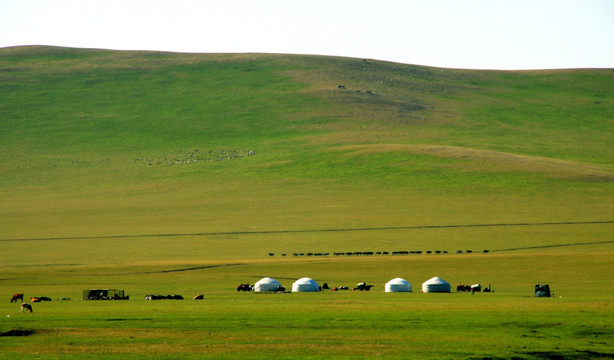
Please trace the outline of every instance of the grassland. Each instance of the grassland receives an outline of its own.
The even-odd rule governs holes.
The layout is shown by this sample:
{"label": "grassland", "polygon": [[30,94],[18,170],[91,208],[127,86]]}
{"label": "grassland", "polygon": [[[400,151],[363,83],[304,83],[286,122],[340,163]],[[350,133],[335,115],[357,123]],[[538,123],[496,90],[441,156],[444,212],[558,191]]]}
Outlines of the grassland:
{"label": "grassland", "polygon": [[[506,72],[429,68],[363,59],[257,54],[183,54],[28,47],[0,49],[0,299],[0,332],[30,328],[35,334],[21,337],[0,337],[0,353],[23,358],[330,358],[410,358],[541,359],[612,358],[614,286],[610,278],[614,262],[614,85],[612,69]],[[287,286],[304,275],[335,286],[367,281],[376,285],[372,292],[265,295],[236,293],[236,284],[272,275]],[[452,283],[492,283],[494,294],[418,294],[421,282],[438,275]],[[293,253],[399,250],[448,251],[446,255],[294,257]],[[81,302],[81,289],[95,287],[124,288],[132,299],[125,302]],[[35,305],[33,314],[23,314],[7,300],[14,292],[72,299]],[[205,301],[146,302],[143,296],[152,293],[205,294]],[[414,284],[414,294],[383,294],[383,283],[399,275]],[[531,295],[535,283],[550,283],[556,297],[536,300]],[[474,250],[473,254],[456,255],[457,250]]]}

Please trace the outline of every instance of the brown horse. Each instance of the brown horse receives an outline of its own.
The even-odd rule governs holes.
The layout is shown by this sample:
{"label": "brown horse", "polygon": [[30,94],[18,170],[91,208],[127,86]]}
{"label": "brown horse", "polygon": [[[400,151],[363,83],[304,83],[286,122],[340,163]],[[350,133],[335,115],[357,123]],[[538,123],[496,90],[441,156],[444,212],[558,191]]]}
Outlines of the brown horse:
{"label": "brown horse", "polygon": [[11,303],[16,302],[19,298],[23,304],[24,299],[23,301],[24,294],[22,293],[17,293],[13,295],[11,299]]}

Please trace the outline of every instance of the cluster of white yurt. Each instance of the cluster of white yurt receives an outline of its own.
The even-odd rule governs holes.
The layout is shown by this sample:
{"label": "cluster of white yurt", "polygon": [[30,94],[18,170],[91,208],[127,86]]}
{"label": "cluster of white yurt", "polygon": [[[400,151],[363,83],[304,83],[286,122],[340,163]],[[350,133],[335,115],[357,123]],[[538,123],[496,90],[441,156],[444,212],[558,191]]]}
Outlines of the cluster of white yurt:
{"label": "cluster of white yurt", "polygon": [[[253,289],[254,292],[276,292],[286,290],[281,283],[275,279],[270,277],[265,277],[260,280],[254,284]],[[292,292],[315,292],[320,291],[320,287],[318,283],[312,279],[307,277],[304,277],[294,282],[292,286]]]}
{"label": "cluster of white yurt", "polygon": [[391,280],[385,284],[385,292],[412,292],[412,285],[406,280],[402,278],[398,277]]}
{"label": "cluster of white yurt", "polygon": [[438,277],[434,277],[422,283],[422,293],[433,293],[440,292],[449,293],[451,290],[450,284],[444,280]]}
{"label": "cluster of white yurt", "polygon": [[[438,277],[434,277],[422,283],[422,293],[449,293],[451,290],[450,284],[444,280]],[[258,292],[276,292],[285,289],[279,281],[269,277],[265,277],[254,284],[253,291]],[[295,281],[292,285],[292,292],[317,292],[321,290],[319,284],[311,278],[305,277]],[[412,292],[412,285],[405,279],[398,277],[391,280],[385,284],[385,292]]]}
{"label": "cluster of white yurt", "polygon": [[282,284],[278,281],[274,279],[269,277],[265,277],[260,280],[254,284],[253,289],[254,292],[276,292],[282,290],[283,288]]}
{"label": "cluster of white yurt", "polygon": [[318,283],[312,279],[307,277],[304,277],[294,282],[292,286],[292,292],[316,292],[320,291],[320,287]]}

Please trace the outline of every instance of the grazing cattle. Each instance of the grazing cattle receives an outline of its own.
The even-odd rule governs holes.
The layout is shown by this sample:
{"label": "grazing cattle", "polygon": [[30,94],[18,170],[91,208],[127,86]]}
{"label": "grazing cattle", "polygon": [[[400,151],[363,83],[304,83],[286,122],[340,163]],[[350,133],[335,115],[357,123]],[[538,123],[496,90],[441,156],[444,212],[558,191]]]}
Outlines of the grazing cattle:
{"label": "grazing cattle", "polygon": [[194,298],[194,300],[204,300],[204,295],[200,294],[201,295],[196,295]]}
{"label": "grazing cattle", "polygon": [[33,311],[32,306],[30,304],[26,303],[22,303],[20,312],[28,312],[28,311],[32,313]]}
{"label": "grazing cattle", "polygon": [[356,284],[358,285],[352,290],[354,291],[358,290],[361,291],[369,291],[373,285],[368,285],[364,282]]}
{"label": "grazing cattle", "polygon": [[471,286],[469,285],[457,285],[457,292],[466,292],[471,291]]}
{"label": "grazing cattle", "polygon": [[238,292],[245,291],[245,292],[252,291],[252,287],[248,284],[250,283],[246,283],[244,284],[240,284],[237,288],[237,290]]}
{"label": "grazing cattle", "polygon": [[322,285],[322,289],[330,289],[329,285],[326,283],[325,283]]}
{"label": "grazing cattle", "polygon": [[11,303],[16,302],[18,301],[16,300],[21,300],[22,304],[23,302],[24,294],[22,293],[17,293],[13,295],[11,299]]}
{"label": "grazing cattle", "polygon": [[51,301],[52,299],[48,297],[42,296],[40,297],[33,297],[31,298],[31,302],[34,303],[45,301]]}
{"label": "grazing cattle", "polygon": [[145,298],[147,300],[161,300],[165,299],[176,300],[182,300],[184,299],[183,296],[179,295],[146,295]]}

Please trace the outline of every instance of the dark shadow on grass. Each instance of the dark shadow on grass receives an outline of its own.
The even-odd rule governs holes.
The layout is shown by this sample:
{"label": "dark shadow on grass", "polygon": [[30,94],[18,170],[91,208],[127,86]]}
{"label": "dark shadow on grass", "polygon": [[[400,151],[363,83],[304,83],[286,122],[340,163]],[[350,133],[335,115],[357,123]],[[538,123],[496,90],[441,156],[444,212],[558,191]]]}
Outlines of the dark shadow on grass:
{"label": "dark shadow on grass", "polygon": [[239,266],[245,264],[240,263],[236,263],[234,264],[224,264],[210,265],[193,267],[176,269],[165,270],[153,271],[142,272],[132,273],[133,274],[151,274],[172,273],[177,272],[192,271],[206,269],[222,267]]}
{"label": "dark shadow on grass", "polygon": [[0,337],[9,337],[24,336],[28,336],[36,333],[36,331],[31,329],[13,329],[8,331],[0,333]]}
{"label": "dark shadow on grass", "polygon": [[507,251],[525,250],[534,249],[542,249],[546,248],[565,247],[575,246],[590,245],[603,244],[614,243],[614,240],[610,240],[612,241],[593,242],[573,243],[561,244],[543,245],[539,246],[521,247],[504,249],[494,250],[490,250],[493,251],[500,251],[498,252]]}

